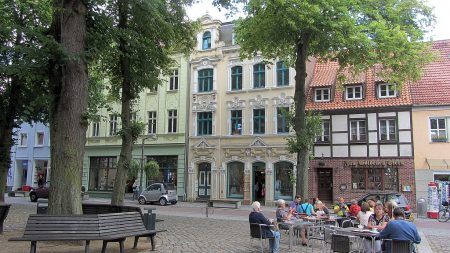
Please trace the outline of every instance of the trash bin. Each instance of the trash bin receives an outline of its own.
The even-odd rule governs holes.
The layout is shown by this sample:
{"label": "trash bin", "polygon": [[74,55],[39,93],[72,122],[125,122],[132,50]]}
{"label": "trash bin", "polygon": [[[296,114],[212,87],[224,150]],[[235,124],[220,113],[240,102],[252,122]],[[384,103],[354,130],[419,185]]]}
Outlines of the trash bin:
{"label": "trash bin", "polygon": [[47,214],[48,212],[48,200],[46,199],[38,199],[37,202],[37,214]]}
{"label": "trash bin", "polygon": [[427,214],[427,204],[425,199],[423,198],[419,198],[417,202],[417,217],[420,218],[426,218]]}
{"label": "trash bin", "polygon": [[152,213],[151,209],[146,211],[148,212],[144,213],[144,224],[147,230],[155,230],[156,214]]}

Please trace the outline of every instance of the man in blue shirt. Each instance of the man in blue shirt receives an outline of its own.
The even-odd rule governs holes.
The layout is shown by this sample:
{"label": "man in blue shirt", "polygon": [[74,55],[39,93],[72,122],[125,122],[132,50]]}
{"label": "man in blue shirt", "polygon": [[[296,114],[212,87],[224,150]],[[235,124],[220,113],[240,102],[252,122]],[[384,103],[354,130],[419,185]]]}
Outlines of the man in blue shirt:
{"label": "man in blue shirt", "polygon": [[298,205],[297,208],[297,212],[300,214],[307,214],[305,215],[310,216],[314,214],[315,214],[314,208],[312,204],[311,204],[307,201],[306,201],[303,203]]}
{"label": "man in blue shirt", "polygon": [[405,220],[405,215],[403,211],[400,207],[396,207],[393,212],[394,219],[387,223],[385,229],[380,232],[379,236],[381,239],[404,240],[408,240],[414,243],[418,244],[421,242],[421,238],[418,233],[416,226],[412,223]]}
{"label": "man in blue shirt", "polygon": [[300,195],[296,195],[293,201],[289,204],[289,208],[292,209],[294,209],[295,213],[296,211],[298,206],[301,202],[301,197]]}

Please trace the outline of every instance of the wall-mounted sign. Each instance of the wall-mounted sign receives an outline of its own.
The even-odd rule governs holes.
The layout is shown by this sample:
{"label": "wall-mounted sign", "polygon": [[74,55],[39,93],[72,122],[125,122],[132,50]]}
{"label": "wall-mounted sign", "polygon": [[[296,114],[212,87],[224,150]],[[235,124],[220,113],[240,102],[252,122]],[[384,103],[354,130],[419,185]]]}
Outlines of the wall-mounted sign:
{"label": "wall-mounted sign", "polygon": [[347,167],[381,167],[398,166],[402,166],[404,165],[403,161],[397,160],[354,160],[350,161],[344,161],[344,166]]}

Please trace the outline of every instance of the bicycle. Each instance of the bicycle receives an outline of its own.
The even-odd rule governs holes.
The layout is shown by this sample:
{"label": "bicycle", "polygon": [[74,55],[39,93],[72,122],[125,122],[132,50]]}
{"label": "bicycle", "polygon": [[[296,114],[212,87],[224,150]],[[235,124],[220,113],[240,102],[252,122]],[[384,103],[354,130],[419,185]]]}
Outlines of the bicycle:
{"label": "bicycle", "polygon": [[447,222],[450,218],[450,214],[449,203],[447,201],[443,201],[442,204],[444,208],[440,210],[439,209],[438,217],[438,221],[441,222]]}

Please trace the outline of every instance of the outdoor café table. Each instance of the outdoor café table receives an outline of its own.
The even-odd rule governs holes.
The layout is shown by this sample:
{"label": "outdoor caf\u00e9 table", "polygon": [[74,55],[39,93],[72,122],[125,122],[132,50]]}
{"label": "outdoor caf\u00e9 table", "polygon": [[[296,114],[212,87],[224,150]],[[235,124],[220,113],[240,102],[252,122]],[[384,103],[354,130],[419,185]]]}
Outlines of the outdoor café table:
{"label": "outdoor caf\u00e9 table", "polygon": [[330,221],[335,222],[335,220],[334,219],[330,219],[330,217],[326,216],[306,216],[301,218],[304,219],[302,220],[308,221],[312,223],[321,224],[322,222],[326,222]]}
{"label": "outdoor caf\u00e9 table", "polygon": [[336,227],[335,230],[337,234],[346,235],[350,235],[357,236],[362,238],[366,238],[370,237],[371,241],[371,248],[372,248],[371,252],[375,252],[375,241],[379,234],[379,232],[377,232],[370,230],[366,229],[362,229],[351,227],[346,228]]}
{"label": "outdoor caf\u00e9 table", "polygon": [[295,220],[284,221],[279,224],[281,224],[288,227],[289,235],[289,248],[291,251],[292,247],[292,238],[294,235],[294,229],[298,229],[299,230],[304,226],[313,225],[313,223],[299,219],[293,219]]}

